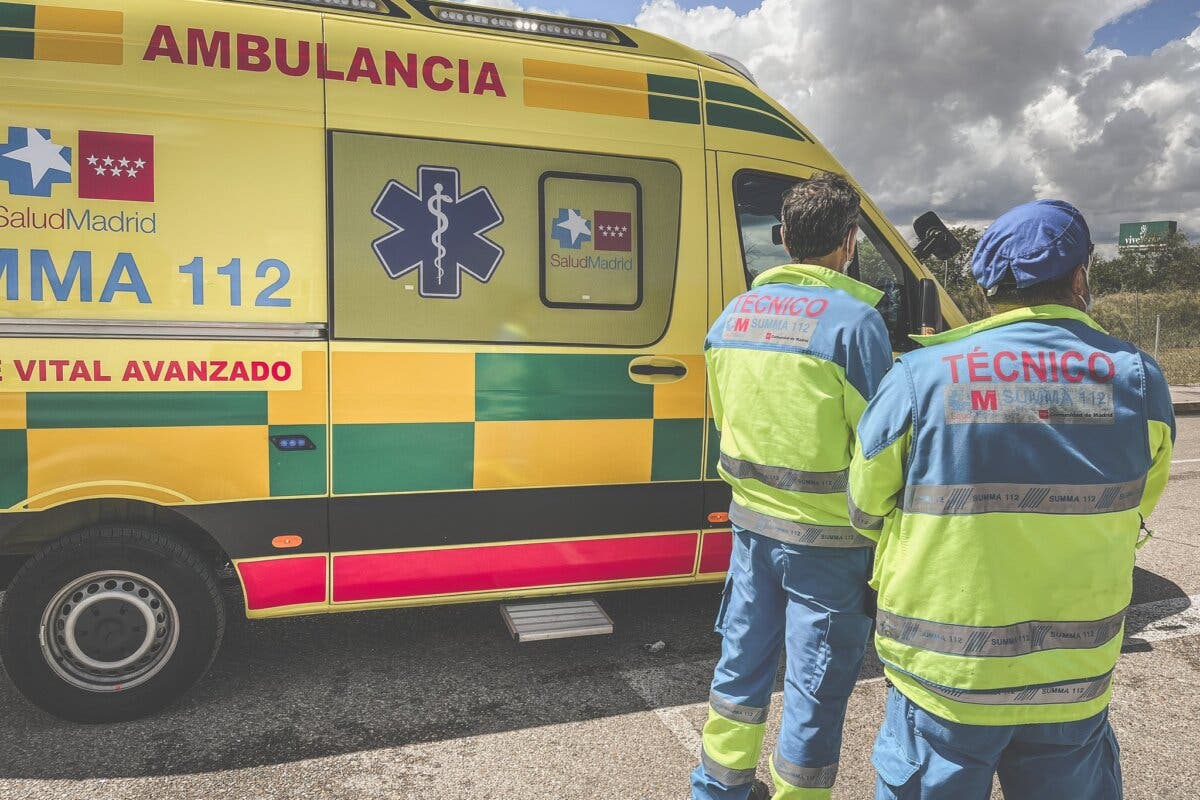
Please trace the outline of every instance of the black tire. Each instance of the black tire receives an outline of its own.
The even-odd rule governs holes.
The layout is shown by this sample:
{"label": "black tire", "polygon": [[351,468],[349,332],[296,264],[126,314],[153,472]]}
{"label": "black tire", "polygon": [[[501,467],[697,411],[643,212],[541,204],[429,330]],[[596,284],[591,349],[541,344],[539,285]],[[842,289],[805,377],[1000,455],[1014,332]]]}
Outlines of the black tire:
{"label": "black tire", "polygon": [[[195,550],[152,528],[105,524],[78,531],[47,545],[20,568],[0,603],[0,656],[13,683],[31,702],[57,717],[81,723],[103,723],[130,720],[156,713],[186,692],[206,672],[217,652],[224,632],[225,609],[211,565]],[[116,664],[140,654],[135,662],[118,670],[95,670],[87,663]],[[73,635],[69,646],[62,634],[69,625]],[[39,638],[44,625],[49,633],[46,639]]]}

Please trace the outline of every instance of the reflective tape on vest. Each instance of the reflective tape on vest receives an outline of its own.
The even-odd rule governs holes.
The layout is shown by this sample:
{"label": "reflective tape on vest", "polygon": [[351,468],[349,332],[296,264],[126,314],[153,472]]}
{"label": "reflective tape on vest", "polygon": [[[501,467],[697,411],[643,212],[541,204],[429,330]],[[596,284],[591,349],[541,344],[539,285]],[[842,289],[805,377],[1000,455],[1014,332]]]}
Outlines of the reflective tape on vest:
{"label": "reflective tape on vest", "polygon": [[863,511],[856,505],[851,497],[847,495],[849,518],[853,526],[860,530],[882,530],[885,518],[881,516],[876,516]]}
{"label": "reflective tape on vest", "polygon": [[1066,649],[1091,649],[1104,645],[1120,632],[1126,614],[1125,610],[1101,620],[1080,622],[1032,621],[1003,626],[981,627],[944,623],[905,617],[880,609],[877,614],[877,631],[880,636],[921,649],[952,655],[984,657],[1014,657],[1047,650]]}
{"label": "reflective tape on vest", "polygon": [[723,766],[710,756],[706,750],[702,750],[701,756],[702,766],[706,774],[726,786],[741,786],[752,782],[756,774],[756,767],[745,769],[735,769]]}
{"label": "reflective tape on vest", "polygon": [[833,787],[839,767],[838,763],[819,767],[803,767],[793,763],[782,757],[777,748],[771,755],[771,764],[778,776],[792,786],[799,788],[823,789]]}
{"label": "reflective tape on vest", "polygon": [[810,546],[846,548],[873,547],[875,543],[848,526],[816,526],[785,520],[748,509],[734,501],[730,507],[730,520],[733,524],[758,534],[790,544]]}
{"label": "reflective tape on vest", "polygon": [[938,515],[978,514],[1000,512],[1044,513],[1053,514],[1093,514],[1117,512],[1136,508],[1142,500],[1146,480],[1144,476],[1133,481],[1110,484],[1033,484],[999,483],[952,485],[911,485],[906,488],[904,507],[905,512]]}
{"label": "reflective tape on vest", "polygon": [[762,724],[766,722],[769,709],[740,705],[720,697],[714,693],[710,693],[709,703],[711,709],[722,717],[733,722],[748,724]]}
{"label": "reflective tape on vest", "polygon": [[1046,705],[1087,702],[1102,696],[1109,688],[1113,675],[1112,671],[1099,677],[1063,683],[1047,684],[1017,688],[970,691],[953,689],[930,683],[916,676],[912,676],[927,690],[942,697],[959,702],[980,705]]}
{"label": "reflective tape on vest", "polygon": [[848,482],[848,470],[829,472],[814,472],[760,464],[732,457],[722,452],[720,458],[720,466],[732,477],[740,479],[751,479],[780,490],[805,492],[816,494],[833,494],[845,492]]}

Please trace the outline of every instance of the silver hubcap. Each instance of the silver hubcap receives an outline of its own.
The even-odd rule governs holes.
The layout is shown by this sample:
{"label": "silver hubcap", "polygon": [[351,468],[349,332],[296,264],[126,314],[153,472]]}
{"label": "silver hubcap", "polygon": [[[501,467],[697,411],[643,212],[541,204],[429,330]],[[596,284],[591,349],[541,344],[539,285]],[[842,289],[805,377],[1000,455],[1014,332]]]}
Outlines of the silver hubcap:
{"label": "silver hubcap", "polygon": [[157,583],[135,573],[114,570],[89,574],[63,587],[47,605],[42,617],[40,639],[43,655],[51,668],[68,683],[88,691],[109,692],[125,690],[146,682],[159,672],[171,658],[179,638],[179,620],[174,604]]}

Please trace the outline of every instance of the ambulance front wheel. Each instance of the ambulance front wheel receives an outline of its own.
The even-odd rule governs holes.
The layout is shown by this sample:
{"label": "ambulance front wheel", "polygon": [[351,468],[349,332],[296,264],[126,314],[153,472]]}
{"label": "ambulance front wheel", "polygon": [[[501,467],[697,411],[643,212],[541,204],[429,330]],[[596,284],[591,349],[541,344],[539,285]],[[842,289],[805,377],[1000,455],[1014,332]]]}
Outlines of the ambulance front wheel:
{"label": "ambulance front wheel", "polygon": [[23,565],[8,588],[0,608],[0,656],[13,683],[33,703],[59,718],[86,723],[123,722],[155,713],[185,693],[209,667],[218,649],[224,630],[224,606],[212,568],[199,553],[159,531],[145,527],[108,525],[81,530],[49,544]]}

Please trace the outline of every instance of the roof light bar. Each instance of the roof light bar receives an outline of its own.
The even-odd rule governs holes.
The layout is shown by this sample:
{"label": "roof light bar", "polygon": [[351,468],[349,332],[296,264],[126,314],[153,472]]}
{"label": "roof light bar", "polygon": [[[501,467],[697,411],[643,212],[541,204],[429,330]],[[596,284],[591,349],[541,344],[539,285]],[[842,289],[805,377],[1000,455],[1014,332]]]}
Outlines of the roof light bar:
{"label": "roof light bar", "polygon": [[285,0],[291,3],[331,8],[387,14],[389,10],[382,0]]}
{"label": "roof light bar", "polygon": [[443,23],[576,40],[610,44],[625,44],[615,30],[605,27],[582,24],[567,20],[548,19],[491,10],[472,10],[431,5],[428,9],[434,18]]}

